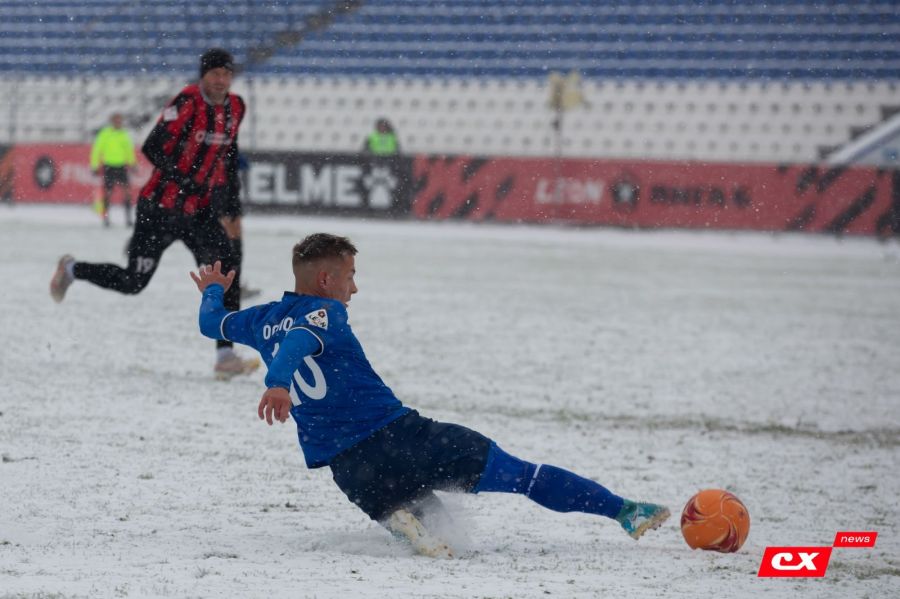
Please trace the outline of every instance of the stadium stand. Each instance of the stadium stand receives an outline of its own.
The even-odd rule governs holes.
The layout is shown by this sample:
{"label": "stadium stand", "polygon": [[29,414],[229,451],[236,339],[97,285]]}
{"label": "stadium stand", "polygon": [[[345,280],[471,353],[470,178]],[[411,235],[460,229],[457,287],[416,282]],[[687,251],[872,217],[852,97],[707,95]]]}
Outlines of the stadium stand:
{"label": "stadium stand", "polygon": [[[584,0],[459,0],[440,2],[401,0],[275,2],[259,0],[199,4],[183,0],[150,0],[139,3],[110,0],[7,0],[0,4],[0,77],[7,114],[0,116],[0,141],[86,141],[112,106],[127,112],[134,126],[146,128],[168,96],[195,73],[197,55],[209,45],[231,48],[245,68],[235,87],[251,105],[243,140],[246,148],[355,152],[377,117],[385,116],[395,123],[405,151],[541,156],[560,151],[572,156],[785,162],[817,160],[891,116],[896,110],[900,77],[900,8],[894,1],[831,1],[639,0],[635,2],[592,2]],[[580,72],[584,104],[564,114],[557,139],[548,80],[551,73]]]}

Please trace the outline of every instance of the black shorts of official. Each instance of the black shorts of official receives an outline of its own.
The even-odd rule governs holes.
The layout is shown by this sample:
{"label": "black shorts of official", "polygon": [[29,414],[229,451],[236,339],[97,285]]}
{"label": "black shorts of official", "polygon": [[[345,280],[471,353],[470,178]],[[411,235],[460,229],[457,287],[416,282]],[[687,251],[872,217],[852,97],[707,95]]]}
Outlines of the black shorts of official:
{"label": "black shorts of official", "polygon": [[417,411],[412,411],[330,460],[334,481],[350,500],[374,520],[381,521],[395,511],[429,495],[433,490],[469,492],[478,483],[486,465],[491,440],[479,433],[460,425],[439,422],[420,416]]}
{"label": "black shorts of official", "polygon": [[128,171],[126,166],[105,166],[103,169],[103,185],[106,190],[112,189],[114,186],[119,185],[127,186],[129,182],[128,175]]}

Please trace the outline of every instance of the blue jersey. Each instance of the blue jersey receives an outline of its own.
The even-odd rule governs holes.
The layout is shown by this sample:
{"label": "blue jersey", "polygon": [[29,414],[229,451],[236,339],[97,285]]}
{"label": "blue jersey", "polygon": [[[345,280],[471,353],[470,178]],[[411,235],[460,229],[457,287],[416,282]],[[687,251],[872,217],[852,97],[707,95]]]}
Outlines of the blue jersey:
{"label": "blue jersey", "polygon": [[299,440],[308,468],[323,467],[335,456],[410,411],[396,397],[371,367],[349,324],[346,308],[336,300],[286,292],[281,300],[235,312],[226,312],[222,302],[224,292],[221,285],[209,285],[204,292],[200,312],[200,328],[204,335],[247,345],[259,351],[268,368],[267,387],[284,387],[290,389],[293,406],[290,412],[297,423]]}

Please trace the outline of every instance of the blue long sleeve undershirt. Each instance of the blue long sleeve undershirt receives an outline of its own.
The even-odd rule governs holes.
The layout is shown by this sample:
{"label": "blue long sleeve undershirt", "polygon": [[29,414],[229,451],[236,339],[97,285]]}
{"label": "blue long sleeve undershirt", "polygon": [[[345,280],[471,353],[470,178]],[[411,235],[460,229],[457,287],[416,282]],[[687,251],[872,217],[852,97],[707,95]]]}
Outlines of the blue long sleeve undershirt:
{"label": "blue long sleeve undershirt", "polygon": [[219,284],[212,284],[207,286],[203,293],[201,305],[199,311],[199,325],[201,333],[205,336],[215,339],[225,339],[222,330],[222,323],[225,318],[230,312],[224,308],[224,287]]}

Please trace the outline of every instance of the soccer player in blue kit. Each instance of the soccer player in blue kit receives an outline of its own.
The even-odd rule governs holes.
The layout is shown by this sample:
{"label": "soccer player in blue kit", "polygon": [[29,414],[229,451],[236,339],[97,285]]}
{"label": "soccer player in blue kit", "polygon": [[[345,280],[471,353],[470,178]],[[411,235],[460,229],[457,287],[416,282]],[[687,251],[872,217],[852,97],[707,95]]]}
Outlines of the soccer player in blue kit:
{"label": "soccer player in blue kit", "polygon": [[623,499],[595,482],[555,466],[528,462],[506,453],[492,440],[464,426],[434,421],[403,405],[373,370],[348,322],[347,305],[357,289],[354,279],[356,247],[346,238],[317,232],[293,247],[294,292],[285,292],[281,300],[231,313],[224,308],[223,295],[233,281],[234,272],[222,273],[220,262],[190,274],[203,295],[199,319],[201,332],[208,337],[244,344],[259,350],[268,369],[257,415],[271,425],[292,416],[297,425],[299,442],[308,468],[329,466],[337,485],[355,505],[398,537],[405,537],[419,553],[436,557],[452,557],[453,549],[425,526],[428,516],[443,509],[434,491],[493,492],[518,493],[553,511],[590,513],[614,519],[635,539],[660,526],[671,514],[665,506]]}

